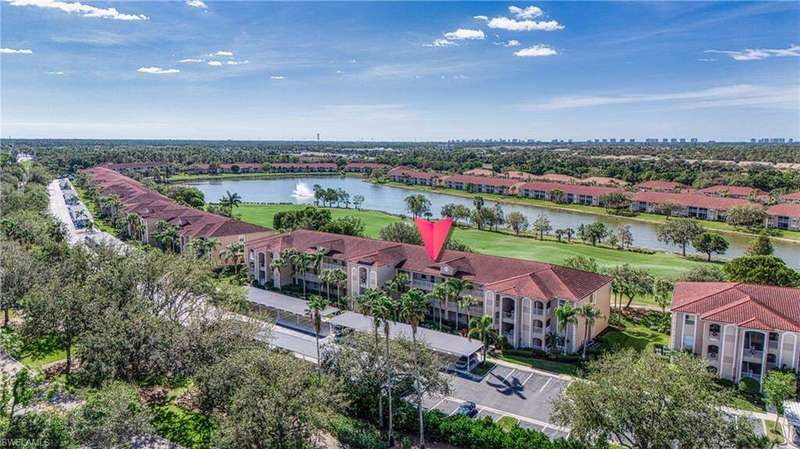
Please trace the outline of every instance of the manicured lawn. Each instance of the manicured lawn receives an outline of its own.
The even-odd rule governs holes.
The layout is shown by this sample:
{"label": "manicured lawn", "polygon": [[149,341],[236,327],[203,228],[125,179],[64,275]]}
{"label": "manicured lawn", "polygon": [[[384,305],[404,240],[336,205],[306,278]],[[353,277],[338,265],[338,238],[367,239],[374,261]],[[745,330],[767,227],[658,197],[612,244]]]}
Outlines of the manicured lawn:
{"label": "manicured lawn", "polygon": [[[674,279],[690,268],[707,263],[682,258],[678,255],[667,253],[644,254],[599,247],[574,242],[570,244],[547,240],[541,241],[532,238],[479,230],[472,228],[458,228],[453,232],[453,237],[467,244],[472,250],[480,253],[560,264],[567,258],[580,255],[594,258],[602,268],[609,268],[626,263],[647,270],[655,276]],[[364,222],[366,236],[377,238],[381,228],[402,218],[378,211],[347,209],[330,209],[334,218],[350,215],[358,217]],[[288,205],[243,205],[236,208],[234,213],[240,216],[242,220],[256,224],[271,227],[274,214],[280,211],[301,208],[305,206]]]}
{"label": "manicured lawn", "polygon": [[640,351],[646,350],[652,350],[655,345],[669,346],[669,335],[654,331],[642,325],[638,325],[625,319],[625,328],[621,330],[611,328],[598,339],[603,346],[609,349],[620,349],[633,348]]}
{"label": "manicured lawn", "polygon": [[778,445],[781,445],[785,443],[785,439],[782,433],[782,426],[778,425],[776,429],[776,421],[766,420],[765,421],[767,436],[770,440],[770,441]]}
{"label": "manicured lawn", "polygon": [[511,430],[518,425],[519,421],[515,418],[510,416],[504,416],[497,420],[496,425],[502,429],[507,432]]}
{"label": "manicured lawn", "polygon": [[206,416],[199,412],[185,409],[176,404],[175,400],[191,386],[185,385],[170,391],[163,403],[152,407],[153,418],[152,423],[158,434],[163,437],[188,449],[203,449],[211,447],[211,438],[218,426],[214,418]]}
{"label": "manicured lawn", "polygon": [[509,353],[506,352],[493,355],[497,359],[530,367],[544,371],[560,374],[564,374],[573,376],[577,376],[580,367],[574,364],[560,362],[535,358],[515,352]]}
{"label": "manicured lawn", "polygon": [[22,364],[31,369],[40,370],[43,366],[66,358],[66,352],[59,347],[55,339],[45,337],[36,339],[31,341],[25,341],[11,328],[0,329],[0,346],[10,355],[21,362]]}

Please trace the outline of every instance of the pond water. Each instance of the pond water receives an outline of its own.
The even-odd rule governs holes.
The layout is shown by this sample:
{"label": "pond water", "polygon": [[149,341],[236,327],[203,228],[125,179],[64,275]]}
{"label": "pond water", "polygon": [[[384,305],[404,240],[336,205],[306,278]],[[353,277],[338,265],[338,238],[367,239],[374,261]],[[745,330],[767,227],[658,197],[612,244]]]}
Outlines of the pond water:
{"label": "pond water", "polygon": [[[443,193],[419,192],[392,186],[373,184],[356,177],[326,176],[301,176],[275,179],[226,179],[198,181],[187,183],[201,190],[207,201],[217,201],[228,191],[237,193],[247,202],[311,204],[313,200],[313,185],[317,184],[326,188],[342,188],[352,196],[361,195],[366,199],[361,208],[379,210],[395,214],[409,214],[405,208],[404,197],[416,193],[423,193],[431,202],[431,211],[435,219],[439,217],[442,206],[449,203],[463,204],[472,208],[472,200]],[[614,228],[624,224],[630,225],[634,239],[634,246],[659,250],[678,252],[680,248],[657,241],[656,225],[619,217],[609,217],[524,205],[500,204],[506,214],[513,211],[522,212],[531,223],[542,213],[548,216],[554,229],[569,227],[576,228],[581,224],[588,224],[599,221]],[[800,244],[774,241],[775,254],[796,269],[800,269]],[[744,254],[751,238],[726,234],[731,246],[723,258],[733,258]],[[494,207],[494,202],[486,201],[486,207]]]}

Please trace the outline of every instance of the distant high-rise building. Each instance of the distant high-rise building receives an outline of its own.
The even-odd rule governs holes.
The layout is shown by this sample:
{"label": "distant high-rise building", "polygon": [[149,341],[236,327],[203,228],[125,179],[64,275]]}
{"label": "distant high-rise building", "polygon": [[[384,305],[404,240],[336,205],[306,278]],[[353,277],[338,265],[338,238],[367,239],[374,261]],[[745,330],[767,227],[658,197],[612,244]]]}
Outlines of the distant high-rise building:
{"label": "distant high-rise building", "polygon": [[636,139],[634,138],[630,138],[629,141],[629,143],[635,143],[636,141]]}
{"label": "distant high-rise building", "polygon": [[663,138],[662,141],[664,143],[668,143],[669,141],[669,139],[667,138]]}
{"label": "distant high-rise building", "polygon": [[691,138],[690,141],[692,143],[696,143],[698,142],[698,138]]}
{"label": "distant high-rise building", "polygon": [[658,139],[656,138],[646,138],[645,141],[647,143],[657,143],[658,141]]}
{"label": "distant high-rise building", "polygon": [[756,143],[757,139],[755,138],[751,138],[750,141],[752,143]]}
{"label": "distant high-rise building", "polygon": [[617,139],[615,138],[611,138],[610,141],[610,143],[616,143]]}
{"label": "distant high-rise building", "polygon": [[681,138],[680,137],[679,142],[684,143],[686,142],[686,139],[685,138]]}
{"label": "distant high-rise building", "polygon": [[672,143],[677,143],[677,138],[671,138],[670,141]]}

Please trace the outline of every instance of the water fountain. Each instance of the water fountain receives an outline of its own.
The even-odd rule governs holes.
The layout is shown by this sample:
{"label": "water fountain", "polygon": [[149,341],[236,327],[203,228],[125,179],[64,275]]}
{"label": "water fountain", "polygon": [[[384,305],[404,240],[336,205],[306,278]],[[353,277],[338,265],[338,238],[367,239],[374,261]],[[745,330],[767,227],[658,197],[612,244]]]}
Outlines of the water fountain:
{"label": "water fountain", "polygon": [[314,192],[306,183],[298,181],[296,184],[294,189],[292,193],[292,197],[293,197],[299,201],[305,201],[314,198]]}

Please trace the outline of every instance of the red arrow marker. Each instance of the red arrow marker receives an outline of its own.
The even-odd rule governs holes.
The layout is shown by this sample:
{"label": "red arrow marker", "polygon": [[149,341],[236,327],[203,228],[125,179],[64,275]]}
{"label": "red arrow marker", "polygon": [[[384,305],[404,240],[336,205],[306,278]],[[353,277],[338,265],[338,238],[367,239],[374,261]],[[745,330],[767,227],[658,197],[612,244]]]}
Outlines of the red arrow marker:
{"label": "red arrow marker", "polygon": [[448,237],[452,224],[452,218],[445,218],[436,222],[432,222],[421,218],[416,218],[415,223],[424,243],[424,245],[430,258],[435,261],[439,256],[444,244]]}

